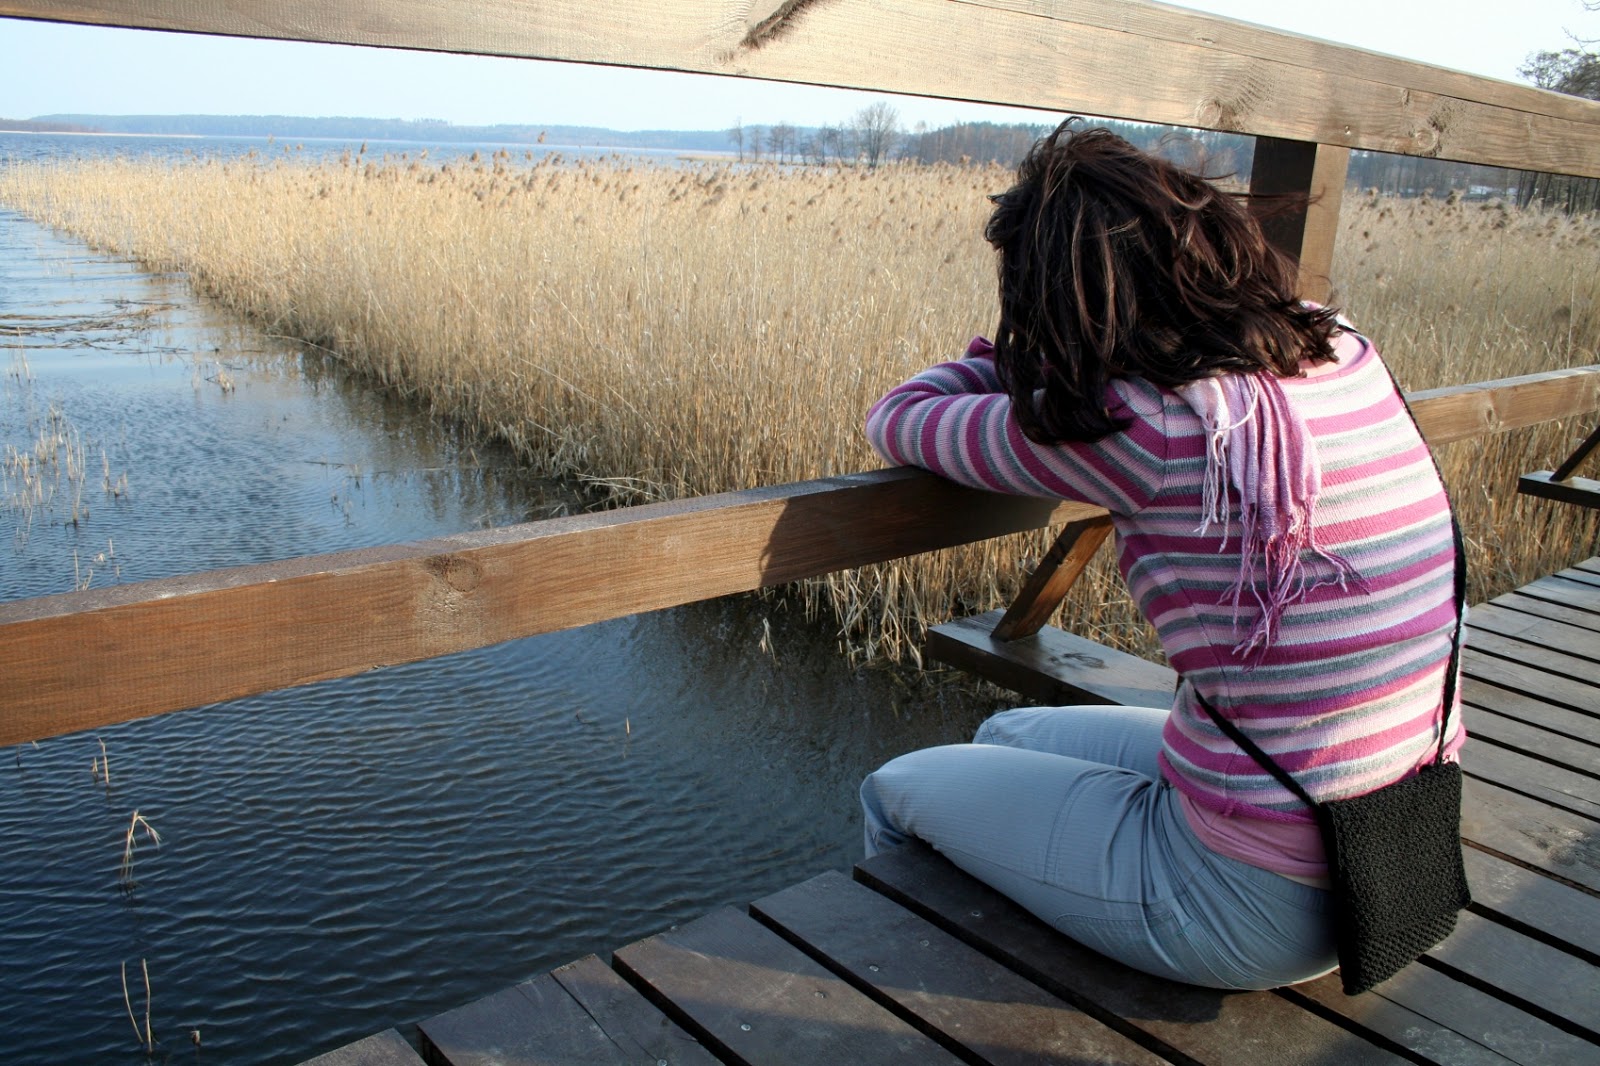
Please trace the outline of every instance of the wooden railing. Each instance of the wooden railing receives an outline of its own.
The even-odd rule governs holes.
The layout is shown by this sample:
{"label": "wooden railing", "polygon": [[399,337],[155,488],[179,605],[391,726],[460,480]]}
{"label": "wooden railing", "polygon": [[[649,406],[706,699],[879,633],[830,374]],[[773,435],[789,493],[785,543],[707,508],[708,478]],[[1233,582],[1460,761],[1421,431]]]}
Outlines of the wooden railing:
{"label": "wooden railing", "polygon": [[[210,5],[178,0],[0,0],[0,15],[95,24],[617,64],[900,92],[1257,134],[1252,189],[1313,194],[1303,218],[1278,222],[1273,238],[1300,257],[1302,289],[1311,298],[1325,291],[1349,149],[1368,149],[1585,176],[1600,176],[1600,104],[1435,68],[1153,4],[1088,0],[1063,5],[1036,0],[761,0],[630,0],[608,3],[255,0]],[[1026,529],[1099,517],[1095,507],[976,493],[911,470],[893,470],[717,495],[398,545],[0,604],[0,744],[11,744],[770,585]],[[1411,400],[1432,445],[1600,409],[1600,365],[1420,393]]]}

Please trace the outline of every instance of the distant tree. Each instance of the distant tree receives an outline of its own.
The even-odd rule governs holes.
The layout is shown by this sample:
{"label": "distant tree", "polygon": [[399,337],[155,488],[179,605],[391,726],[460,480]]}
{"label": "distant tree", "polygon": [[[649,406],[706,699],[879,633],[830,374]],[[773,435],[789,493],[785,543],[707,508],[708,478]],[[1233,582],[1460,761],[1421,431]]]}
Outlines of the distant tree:
{"label": "distant tree", "polygon": [[1567,48],[1559,51],[1542,51],[1531,55],[1518,71],[1519,75],[1531,81],[1540,88],[1600,101],[1600,53],[1578,48]]}
{"label": "distant tree", "polygon": [[741,119],[736,119],[734,124],[728,131],[728,138],[735,146],[739,162],[744,162],[744,130]]}
{"label": "distant tree", "polygon": [[850,126],[858,157],[870,167],[874,168],[890,157],[900,137],[899,119],[898,112],[886,102],[878,101],[864,107],[852,118]]}
{"label": "distant tree", "polygon": [[798,132],[794,126],[786,122],[780,122],[769,127],[767,134],[768,153],[776,160],[781,161],[792,159],[798,142]]}
{"label": "distant tree", "polygon": [[757,162],[761,160],[764,140],[764,129],[758,125],[746,126],[746,144],[750,161]]}
{"label": "distant tree", "polygon": [[825,125],[819,129],[816,138],[819,153],[824,163],[830,158],[841,161],[846,155],[847,136],[843,127],[831,125]]}
{"label": "distant tree", "polygon": [[[1600,100],[1600,52],[1585,48],[1570,47],[1557,51],[1542,51],[1529,56],[1517,73],[1541,88],[1594,100]],[[1517,188],[1517,202],[1521,207],[1539,201],[1571,213],[1600,211],[1600,179],[1525,172],[1520,177]],[[1586,0],[1584,7],[1591,11],[1600,10],[1600,0]]]}

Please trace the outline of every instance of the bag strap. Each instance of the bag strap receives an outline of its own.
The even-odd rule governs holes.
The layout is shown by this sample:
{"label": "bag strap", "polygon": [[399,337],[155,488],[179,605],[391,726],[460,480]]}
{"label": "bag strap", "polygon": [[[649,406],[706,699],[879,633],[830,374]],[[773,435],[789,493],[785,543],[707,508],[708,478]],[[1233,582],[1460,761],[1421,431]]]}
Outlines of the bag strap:
{"label": "bag strap", "polygon": [[[1456,619],[1446,671],[1443,694],[1444,698],[1435,765],[1442,765],[1448,733],[1448,722],[1455,698],[1466,596],[1466,567],[1464,541],[1437,460],[1424,440],[1424,444],[1446,497],[1451,523],[1454,553],[1454,595]],[[1190,689],[1199,705],[1226,736],[1248,754],[1257,765],[1271,774],[1280,784],[1314,811],[1318,806],[1305,789],[1231,722],[1219,715],[1191,682]],[[1395,393],[1422,438],[1421,429],[1393,373],[1379,356],[1380,363],[1388,373]]]}

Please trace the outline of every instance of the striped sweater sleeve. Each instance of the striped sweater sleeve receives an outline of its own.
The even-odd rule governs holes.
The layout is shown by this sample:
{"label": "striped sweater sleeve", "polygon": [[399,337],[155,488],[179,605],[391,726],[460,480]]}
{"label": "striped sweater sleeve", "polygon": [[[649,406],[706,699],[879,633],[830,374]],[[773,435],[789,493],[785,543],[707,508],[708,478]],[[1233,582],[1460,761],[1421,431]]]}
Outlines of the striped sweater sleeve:
{"label": "striped sweater sleeve", "polygon": [[1155,387],[1139,381],[1117,381],[1108,389],[1107,404],[1113,414],[1130,422],[1128,428],[1095,442],[1040,445],[1025,438],[1012,415],[1011,400],[1000,384],[988,342],[979,337],[969,346],[966,358],[933,366],[887,393],[869,412],[865,431],[874,449],[890,463],[918,466],[967,486],[1010,494],[1072,499],[1103,506],[1114,513],[1130,514],[1147,505],[1161,487],[1166,453],[1164,398]]}

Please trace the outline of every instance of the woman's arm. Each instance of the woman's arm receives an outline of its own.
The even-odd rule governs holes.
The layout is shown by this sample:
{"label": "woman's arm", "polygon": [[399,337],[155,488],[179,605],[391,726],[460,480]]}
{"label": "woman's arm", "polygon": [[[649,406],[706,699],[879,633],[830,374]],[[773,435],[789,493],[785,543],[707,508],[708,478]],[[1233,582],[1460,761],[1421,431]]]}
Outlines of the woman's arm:
{"label": "woman's arm", "polygon": [[1023,436],[1011,414],[1011,401],[1000,385],[989,342],[979,337],[969,346],[966,358],[933,366],[887,393],[869,411],[866,430],[870,443],[888,462],[921,467],[961,484],[1003,493],[1072,499],[1098,504],[1118,513],[1131,513],[1146,505],[1160,487],[1166,452],[1162,396],[1153,385],[1129,381],[1115,383],[1108,397],[1118,415],[1131,421],[1127,429],[1096,442],[1037,445]]}

